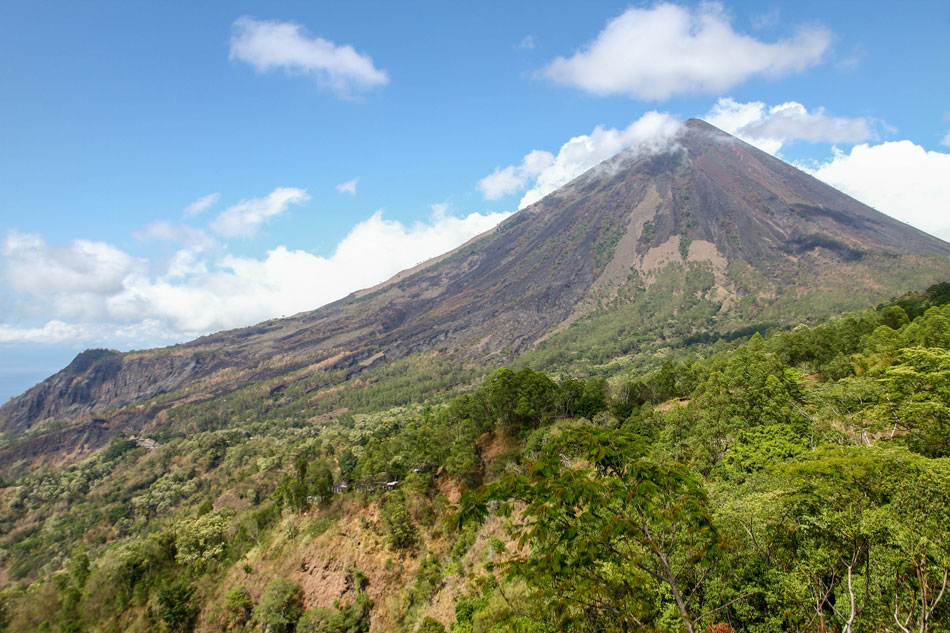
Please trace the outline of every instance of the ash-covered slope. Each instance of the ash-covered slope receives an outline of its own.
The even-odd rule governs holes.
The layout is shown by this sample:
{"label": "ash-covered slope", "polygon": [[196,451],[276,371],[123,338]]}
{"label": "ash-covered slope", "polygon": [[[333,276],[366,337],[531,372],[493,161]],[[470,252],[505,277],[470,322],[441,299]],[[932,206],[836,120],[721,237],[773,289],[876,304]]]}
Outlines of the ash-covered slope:
{"label": "ash-covered slope", "polygon": [[[950,245],[876,211],[782,162],[698,120],[689,120],[676,140],[661,151],[627,150],[590,171],[466,245],[390,281],[314,311],[214,335],[172,348],[130,353],[83,353],[68,367],[0,408],[0,430],[12,437],[47,419],[91,422],[90,414],[113,410],[100,424],[112,428],[137,428],[180,401],[214,398],[255,381],[299,371],[341,369],[347,379],[373,366],[432,349],[478,362],[499,362],[529,348],[593,310],[629,284],[647,288],[667,266],[701,265],[715,280],[701,293],[726,314],[743,298],[754,296],[761,307],[792,295],[841,291],[829,279],[847,280],[853,292],[875,300],[919,286],[921,279],[938,280],[948,269]],[[915,279],[887,284],[867,274],[868,261],[893,271],[915,271]],[[160,393],[171,394],[161,406],[127,406]],[[37,447],[59,445],[50,438],[30,438]]]}
{"label": "ash-covered slope", "polygon": [[[820,247],[836,251],[846,259],[859,257],[861,253],[924,254],[943,256],[950,254],[950,245],[867,206],[795,168],[724,133],[705,122],[693,119],[686,123],[687,132],[681,142],[689,156],[684,166],[688,174],[688,183],[681,189],[691,201],[685,204],[695,210],[701,236],[713,239],[728,257],[738,255],[754,265],[759,257],[768,253],[796,254]],[[724,232],[737,231],[737,239],[722,239]]]}

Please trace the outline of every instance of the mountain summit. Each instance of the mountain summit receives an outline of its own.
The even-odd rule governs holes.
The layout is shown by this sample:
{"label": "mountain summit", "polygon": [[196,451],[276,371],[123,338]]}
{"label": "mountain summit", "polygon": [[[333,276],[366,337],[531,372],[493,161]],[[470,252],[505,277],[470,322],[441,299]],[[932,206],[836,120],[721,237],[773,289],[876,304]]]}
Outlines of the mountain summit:
{"label": "mountain summit", "polygon": [[[218,398],[256,382],[277,379],[285,387],[308,376],[326,376],[313,392],[352,380],[376,367],[428,351],[476,365],[505,362],[528,350],[570,347],[573,330],[606,326],[622,353],[659,338],[723,332],[758,322],[789,323],[799,318],[795,305],[808,305],[812,317],[867,304],[938,280],[948,270],[949,244],[880,213],[791,166],[699,120],[691,119],[666,146],[625,150],[466,244],[380,284],[308,313],[208,336],[171,348],[125,353],[91,350],[79,355],[68,367],[0,407],[0,430],[11,438],[33,428],[29,437],[0,451],[0,467],[19,457],[66,450],[95,449],[118,429],[136,430],[161,424],[166,411],[183,402]],[[49,419],[71,422],[43,432],[36,425]]]}

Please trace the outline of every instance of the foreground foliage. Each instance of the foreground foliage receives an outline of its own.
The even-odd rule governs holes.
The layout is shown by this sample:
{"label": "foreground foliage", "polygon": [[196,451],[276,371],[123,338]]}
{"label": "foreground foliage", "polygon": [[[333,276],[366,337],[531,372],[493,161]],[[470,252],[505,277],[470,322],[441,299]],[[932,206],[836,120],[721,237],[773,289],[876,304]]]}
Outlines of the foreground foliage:
{"label": "foreground foliage", "polygon": [[[523,369],[500,368],[466,393],[421,399],[381,410],[315,417],[303,395],[277,404],[267,388],[241,394],[228,402],[197,403],[175,409],[152,451],[122,437],[82,464],[7,480],[0,489],[0,630],[19,631],[367,631],[371,623],[380,630],[535,631],[947,631],[950,627],[950,365],[950,283],[865,311],[822,324],[756,335],[735,349],[656,362],[650,371],[574,378]],[[318,602],[303,582],[310,576],[300,554],[319,539],[343,549],[350,539],[376,539],[389,558],[376,569],[347,569],[342,597]],[[452,621],[433,619],[436,598],[450,591],[456,610]],[[466,490],[455,511],[445,495]],[[346,516],[359,516],[358,527],[341,527]],[[238,401],[256,397],[252,415]]]}

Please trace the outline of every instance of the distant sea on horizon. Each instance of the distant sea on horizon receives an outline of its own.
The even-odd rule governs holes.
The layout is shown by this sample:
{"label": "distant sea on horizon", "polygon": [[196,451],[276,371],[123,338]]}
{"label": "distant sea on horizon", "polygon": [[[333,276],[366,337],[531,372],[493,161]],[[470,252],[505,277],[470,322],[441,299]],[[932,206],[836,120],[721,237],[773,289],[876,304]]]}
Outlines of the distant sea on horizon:
{"label": "distant sea on horizon", "polygon": [[67,366],[81,349],[60,346],[38,347],[34,345],[7,344],[0,346],[0,405],[4,404],[11,398],[21,394],[33,386]]}
{"label": "distant sea on horizon", "polygon": [[9,400],[14,397],[21,394],[32,386],[40,382],[56,371],[46,373],[45,372],[26,372],[0,373],[0,405],[4,404]]}

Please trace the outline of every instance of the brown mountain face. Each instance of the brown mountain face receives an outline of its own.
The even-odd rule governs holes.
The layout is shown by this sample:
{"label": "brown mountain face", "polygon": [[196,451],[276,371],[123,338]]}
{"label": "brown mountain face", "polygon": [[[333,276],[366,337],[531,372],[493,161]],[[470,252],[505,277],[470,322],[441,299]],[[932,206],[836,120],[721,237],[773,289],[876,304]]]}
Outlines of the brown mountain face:
{"label": "brown mountain face", "polygon": [[[179,403],[215,398],[258,380],[332,370],[344,381],[381,364],[430,350],[475,363],[505,362],[606,307],[632,301],[663,280],[663,271],[676,266],[706,280],[688,291],[715,308],[723,324],[749,321],[771,310],[781,312],[800,299],[826,294],[835,306],[854,307],[853,298],[867,303],[942,279],[950,268],[950,245],[872,209],[787,164],[698,120],[689,120],[672,146],[660,152],[622,152],[460,248],[378,285],[308,313],[203,337],[182,346],[123,354],[91,350],[79,355],[67,368],[0,407],[0,430],[10,439],[32,428],[33,432],[0,452],[0,466],[17,456],[40,454],[63,444],[63,432],[75,438],[78,424],[90,426],[84,440],[92,450],[117,429],[140,429]],[[162,404],[135,404],[163,393]],[[50,420],[71,422],[65,428]]]}

